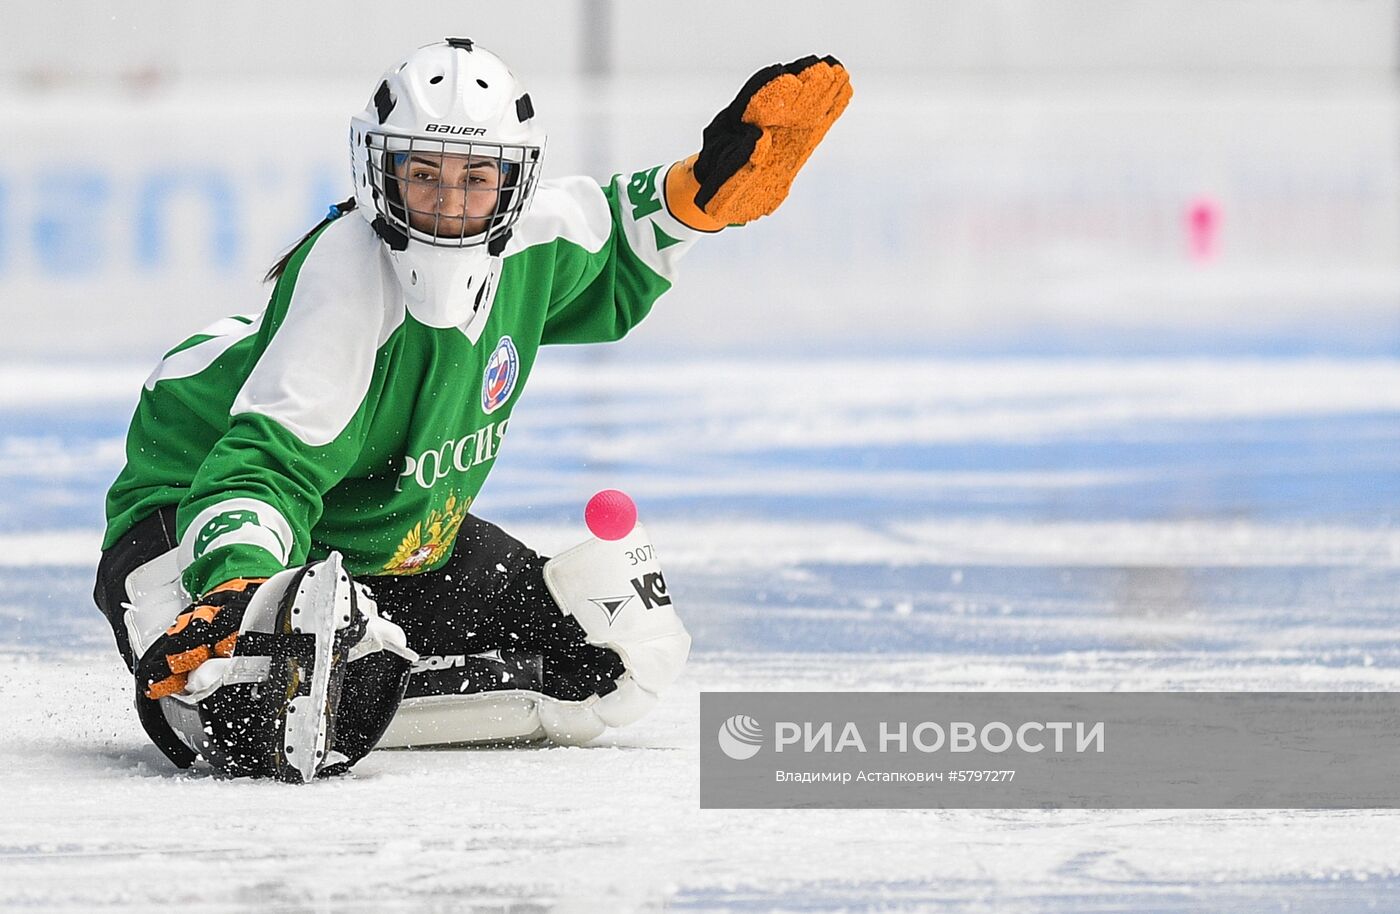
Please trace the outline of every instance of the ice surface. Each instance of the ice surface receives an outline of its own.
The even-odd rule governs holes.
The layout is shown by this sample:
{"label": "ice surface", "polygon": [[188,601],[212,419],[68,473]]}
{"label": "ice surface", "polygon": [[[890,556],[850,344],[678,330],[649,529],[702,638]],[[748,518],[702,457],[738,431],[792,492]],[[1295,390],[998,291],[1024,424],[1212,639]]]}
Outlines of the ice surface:
{"label": "ice surface", "polygon": [[581,507],[596,488],[618,487],[635,496],[697,643],[692,666],[655,714],[584,749],[375,752],[349,778],[299,789],[176,772],[144,738],[130,708],[129,685],[89,595],[100,533],[101,493],[120,465],[127,412],[148,366],[15,364],[0,371],[0,909],[93,911],[722,911],[1356,911],[1386,909],[1400,884],[1400,815],[1386,811],[703,811],[698,808],[697,694],[703,690],[1189,690],[1400,689],[1396,612],[1400,574],[1400,363],[1384,359],[1191,356],[1117,359],[852,357],[652,359],[623,347],[548,353],[514,418],[508,445],[476,509],[546,551],[582,537]]}

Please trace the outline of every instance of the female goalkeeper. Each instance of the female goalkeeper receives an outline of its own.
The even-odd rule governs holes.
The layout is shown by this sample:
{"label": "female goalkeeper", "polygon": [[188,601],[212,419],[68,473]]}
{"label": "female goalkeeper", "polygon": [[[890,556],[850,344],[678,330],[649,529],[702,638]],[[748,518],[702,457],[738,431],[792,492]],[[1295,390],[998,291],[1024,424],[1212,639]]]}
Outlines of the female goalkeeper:
{"label": "female goalkeeper", "polygon": [[[698,156],[616,177],[604,188],[583,177],[541,181],[543,142],[531,97],[499,58],[467,39],[448,39],[410,53],[385,73],[348,132],[354,192],[271,269],[273,292],[262,314],[227,318],[173,347],[145,382],[127,440],[127,462],[107,496],[107,527],[94,595],[136,680],[138,713],[150,737],[179,766],[202,756],[221,773],[301,780],[346,769],[374,747],[398,710],[415,655],[463,662],[419,665],[409,693],[430,708],[416,742],[502,735],[581,740],[641,716],[683,665],[690,640],[670,607],[658,569],[622,606],[599,578],[608,556],[548,561],[469,510],[506,439],[511,414],[543,344],[616,341],[638,323],[673,280],[676,263],[699,237],[770,213],[851,95],[845,70],[832,58],[766,67],[709,126]],[[460,711],[487,681],[508,684],[517,703],[484,716]]]}

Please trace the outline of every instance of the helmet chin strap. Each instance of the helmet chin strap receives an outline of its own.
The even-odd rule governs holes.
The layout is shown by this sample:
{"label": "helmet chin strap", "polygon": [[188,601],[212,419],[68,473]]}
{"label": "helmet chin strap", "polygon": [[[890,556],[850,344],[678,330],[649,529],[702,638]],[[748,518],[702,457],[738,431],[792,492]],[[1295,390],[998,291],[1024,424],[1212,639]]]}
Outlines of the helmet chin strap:
{"label": "helmet chin strap", "polygon": [[513,228],[509,228],[504,231],[497,234],[490,238],[487,245],[487,251],[493,257],[498,257],[503,253],[513,233]]}
{"label": "helmet chin strap", "polygon": [[436,328],[459,328],[475,343],[478,339],[493,304],[501,257],[479,246],[468,248],[436,248],[428,245],[412,244],[397,250],[390,245],[389,257],[404,295],[407,311],[420,323]]}
{"label": "helmet chin strap", "polygon": [[402,251],[406,249],[408,244],[408,238],[405,232],[390,223],[381,215],[377,215],[371,224],[374,231],[386,244],[393,251]]}

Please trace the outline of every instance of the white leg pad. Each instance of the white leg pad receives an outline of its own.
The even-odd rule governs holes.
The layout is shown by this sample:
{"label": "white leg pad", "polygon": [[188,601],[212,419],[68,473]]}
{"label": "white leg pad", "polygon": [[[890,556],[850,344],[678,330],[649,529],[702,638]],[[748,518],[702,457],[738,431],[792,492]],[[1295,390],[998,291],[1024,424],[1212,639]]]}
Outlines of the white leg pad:
{"label": "white leg pad", "polygon": [[644,716],[656,703],[657,697],[641,688],[625,674],[614,691],[603,697],[594,696],[582,701],[563,701],[525,690],[498,691],[463,695],[428,696],[404,701],[377,748],[396,748],[439,745],[464,745],[538,741],[546,738],[559,745],[584,745],[603,733],[606,728],[624,726]]}
{"label": "white leg pad", "polygon": [[656,696],[678,677],[688,657],[691,640],[674,608],[646,529],[639,522],[628,536],[618,541],[589,540],[550,559],[542,570],[546,586],[562,611],[575,617],[591,643],[616,650],[637,686]]}
{"label": "white leg pad", "polygon": [[539,703],[538,714],[542,729],[551,741],[563,745],[583,745],[602,734],[606,728],[606,724],[593,709],[596,698],[578,702],[561,701],[542,697]]}
{"label": "white leg pad", "polygon": [[617,689],[604,696],[595,696],[578,702],[564,701],[545,697],[540,701],[539,715],[543,730],[552,741],[566,745],[581,745],[594,739],[606,729],[624,726],[641,718],[656,705],[659,697],[641,688],[628,674],[617,681]]}
{"label": "white leg pad", "polygon": [[192,602],[182,585],[176,549],[172,549],[138,567],[127,576],[125,588],[128,599],[123,619],[134,658],[140,658],[146,651]]}
{"label": "white leg pad", "polygon": [[658,696],[641,688],[629,675],[624,675],[617,683],[617,689],[595,700],[594,711],[608,727],[620,727],[635,722],[653,709],[658,701]]}
{"label": "white leg pad", "polygon": [[503,690],[463,695],[424,696],[403,701],[377,748],[395,748],[437,745],[462,745],[537,741],[545,737],[538,706],[542,696],[534,692],[522,690]]}

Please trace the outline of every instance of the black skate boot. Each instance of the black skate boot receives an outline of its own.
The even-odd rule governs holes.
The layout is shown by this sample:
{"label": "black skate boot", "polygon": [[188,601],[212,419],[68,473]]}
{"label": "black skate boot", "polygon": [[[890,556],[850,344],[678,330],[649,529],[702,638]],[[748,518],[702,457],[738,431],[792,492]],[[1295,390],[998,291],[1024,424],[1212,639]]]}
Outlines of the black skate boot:
{"label": "black skate boot", "polygon": [[229,683],[200,703],[207,738],[200,750],[220,774],[231,776],[272,776],[285,782],[307,783],[319,774],[333,774],[347,769],[351,759],[336,749],[336,718],[346,674],[349,650],[365,636],[367,620],[356,604],[356,589],[335,552],[324,561],[303,567],[294,574],[279,599],[269,632],[255,621],[240,634],[234,658],[267,659],[266,675],[255,682]]}

